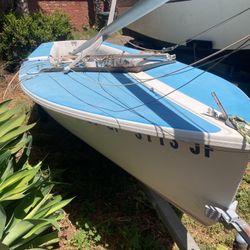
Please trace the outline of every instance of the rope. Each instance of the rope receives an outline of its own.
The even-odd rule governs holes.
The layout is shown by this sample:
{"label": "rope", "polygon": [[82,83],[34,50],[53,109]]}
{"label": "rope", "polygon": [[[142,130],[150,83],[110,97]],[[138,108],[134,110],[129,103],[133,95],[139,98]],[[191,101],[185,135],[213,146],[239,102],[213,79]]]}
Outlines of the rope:
{"label": "rope", "polygon": [[236,130],[244,137],[248,144],[250,144],[250,122],[245,121],[244,119],[236,116],[233,116],[229,118],[230,121],[233,125]]}
{"label": "rope", "polygon": [[2,99],[5,100],[5,97],[11,85],[14,81],[17,76],[18,76],[19,72],[18,70],[16,73],[8,84],[3,95]]}

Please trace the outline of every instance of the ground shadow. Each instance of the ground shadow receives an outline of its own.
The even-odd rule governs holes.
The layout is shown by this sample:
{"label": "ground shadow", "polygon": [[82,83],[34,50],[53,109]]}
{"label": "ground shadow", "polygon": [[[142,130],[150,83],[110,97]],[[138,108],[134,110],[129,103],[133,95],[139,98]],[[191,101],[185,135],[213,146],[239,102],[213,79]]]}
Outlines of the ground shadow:
{"label": "ground shadow", "polygon": [[108,249],[172,249],[174,244],[145,195],[137,181],[110,161],[67,131],[46,114],[42,109],[35,106],[31,115],[30,122],[36,121],[37,124],[31,132],[33,136],[33,144],[30,161],[35,164],[42,159],[44,167],[48,166],[52,172],[54,180],[65,183],[56,186],[56,191],[66,197],[76,197],[66,209],[70,219],[73,224],[83,228],[86,223],[91,227],[95,227],[100,235],[102,245],[108,244]]}

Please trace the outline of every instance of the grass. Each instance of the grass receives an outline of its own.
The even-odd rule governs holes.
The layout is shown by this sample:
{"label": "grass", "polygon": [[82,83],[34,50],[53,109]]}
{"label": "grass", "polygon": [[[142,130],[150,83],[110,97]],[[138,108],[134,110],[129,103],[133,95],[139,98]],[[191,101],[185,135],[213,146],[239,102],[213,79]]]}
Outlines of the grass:
{"label": "grass", "polygon": [[[82,32],[77,31],[73,32],[73,38],[76,40],[87,40],[95,36],[98,32],[94,27],[85,26]],[[119,44],[123,44],[127,43],[128,40],[130,40],[130,38],[125,36],[121,36],[121,31],[118,31],[111,35],[112,36],[108,38],[107,41],[111,41],[116,43]]]}
{"label": "grass", "polygon": [[86,40],[91,38],[95,36],[98,32],[94,27],[85,26],[84,28],[83,26],[83,31],[81,32],[77,31],[73,32],[73,36],[75,40],[79,40],[83,39],[83,40],[87,39]]}
{"label": "grass", "polygon": [[[76,197],[66,209],[67,216],[61,225],[60,242],[60,250],[93,249],[101,250],[106,249],[131,249],[135,250],[143,249],[147,250],[177,249],[174,243],[143,192],[140,185],[135,179],[84,143],[73,136],[35,106],[31,115],[31,120],[36,121],[38,125],[31,131],[34,138],[31,160],[34,164],[44,158],[44,164],[50,168],[57,181],[64,183],[57,186],[57,192],[66,197]],[[185,214],[182,217],[182,221],[198,243],[201,249],[231,248],[235,233],[224,229],[222,225],[218,224],[206,228]],[[249,222],[250,218],[249,208],[250,184],[250,169],[249,166],[237,194],[240,215]],[[7,97],[14,99],[18,102],[24,101],[31,106],[32,104],[15,82],[8,90]],[[0,71],[0,97],[4,92],[12,76]],[[75,34],[75,38],[82,39],[91,37],[97,31],[89,30],[84,34]],[[119,36],[115,35],[118,40],[122,40]]]}

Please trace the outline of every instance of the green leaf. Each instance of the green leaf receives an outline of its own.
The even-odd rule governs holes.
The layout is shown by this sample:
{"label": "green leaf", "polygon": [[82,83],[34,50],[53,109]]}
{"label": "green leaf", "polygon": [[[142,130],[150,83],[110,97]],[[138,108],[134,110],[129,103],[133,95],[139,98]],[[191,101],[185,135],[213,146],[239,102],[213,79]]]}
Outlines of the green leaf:
{"label": "green leaf", "polygon": [[[3,163],[4,165],[9,158],[10,158],[11,154],[9,151],[5,151],[1,152],[0,150],[0,167]],[[1,172],[1,168],[0,170]]]}
{"label": "green leaf", "polygon": [[72,198],[70,199],[64,200],[51,207],[49,211],[44,215],[47,216],[54,213],[55,212],[59,210],[68,204],[74,199]]}
{"label": "green leaf", "polygon": [[38,246],[45,247],[59,242],[58,233],[57,231],[53,231],[53,232],[46,234],[42,236],[41,236],[32,242],[33,244]]}
{"label": "green leaf", "polygon": [[53,206],[62,200],[62,197],[59,195],[55,197],[51,200],[44,206],[43,205],[42,209],[37,212],[34,217],[37,218],[35,219],[42,218],[46,213],[47,215],[47,213],[51,208]]}
{"label": "green leaf", "polygon": [[8,120],[15,115],[16,116],[22,114],[26,113],[25,112],[24,105],[19,105],[15,107],[6,111],[0,115],[0,125],[3,122]]}
{"label": "green leaf", "polygon": [[30,135],[26,135],[25,133],[25,137],[27,137],[27,144],[23,149],[22,155],[19,159],[17,163],[17,168],[22,168],[22,167],[27,161],[31,151],[32,140],[32,136]]}
{"label": "green leaf", "polygon": [[[10,246],[17,240],[23,237],[26,237],[27,239],[28,235],[29,235],[35,234],[36,231],[42,230],[44,231],[50,225],[54,225],[52,226],[58,227],[57,223],[55,220],[51,219],[46,219],[48,220],[43,219],[37,220],[32,219],[30,220],[23,220],[16,224],[8,233],[2,241],[5,245]],[[31,234],[30,233],[30,232],[34,232]]]}
{"label": "green leaf", "polygon": [[49,227],[53,225],[53,226],[58,228],[59,226],[58,227],[58,222],[56,220],[50,219],[46,219],[45,221],[45,219],[31,229],[28,233],[23,236],[23,239],[27,239],[28,238],[34,234],[37,234],[38,230],[40,233],[40,230],[44,231],[45,230]]}
{"label": "green leaf", "polygon": [[33,127],[34,127],[35,124],[31,124],[29,125],[25,125],[16,129],[12,131],[7,134],[6,134],[0,138],[0,147],[4,146],[5,145],[11,141],[9,140],[12,140],[16,138],[18,136],[29,130]]}
{"label": "green leaf", "polygon": [[42,200],[34,207],[30,213],[25,216],[25,219],[28,219],[35,218],[35,216],[39,209],[44,205],[46,201],[52,197],[52,194],[48,193],[49,194],[46,194]]}
{"label": "green leaf", "polygon": [[0,242],[0,249],[3,250],[10,250],[9,247]]}
{"label": "green leaf", "polygon": [[23,123],[25,121],[26,115],[24,114],[19,115],[21,116],[17,116],[11,119],[10,119],[6,122],[1,125],[0,126],[0,137],[2,137],[9,132],[16,128],[20,127]]}
{"label": "green leaf", "polygon": [[[26,249],[30,249],[31,245],[33,247],[42,247],[50,245],[55,243],[59,241],[57,237],[58,233],[57,231],[52,232],[41,236],[42,233],[47,230],[50,225],[45,226],[47,227],[43,227],[36,231],[36,233],[25,239],[19,240],[18,243],[11,246],[11,249],[21,250]],[[39,236],[39,237],[36,236],[40,235]]]}
{"label": "green leaf", "polygon": [[8,231],[26,216],[31,209],[32,208],[41,200],[43,196],[42,195],[39,189],[30,193],[28,196],[24,197],[15,209],[13,213],[13,217],[11,223],[8,228],[9,228]]}
{"label": "green leaf", "polygon": [[229,249],[225,246],[220,244],[216,247],[216,250],[227,250]]}
{"label": "green leaf", "polygon": [[21,138],[18,138],[10,143],[8,143],[6,148],[4,148],[10,150],[11,154],[15,154],[16,153],[22,149],[25,149],[32,139],[32,137],[31,136],[27,136],[25,133]]}
{"label": "green leaf", "polygon": [[7,100],[1,103],[0,104],[0,115],[9,109],[8,106],[11,101],[12,100]]}
{"label": "green leaf", "polygon": [[13,174],[14,170],[13,169],[13,160],[11,159],[10,158],[7,164],[4,164],[7,166],[4,168],[0,169],[0,178],[1,176],[0,183],[1,183],[6,180],[9,176]]}
{"label": "green leaf", "polygon": [[[25,185],[27,181],[27,180],[31,180],[37,173],[40,169],[39,165],[38,167],[34,167],[34,168],[29,170],[27,169],[21,170],[15,173],[4,181],[3,183],[0,183],[0,192],[7,189],[8,188],[12,185],[17,183],[19,185],[15,187],[17,188],[22,185]],[[2,194],[3,196],[3,193],[0,193],[0,198]]]}
{"label": "green leaf", "polygon": [[24,220],[22,221],[21,221],[11,229],[3,240],[2,243],[3,243],[8,246],[9,246],[17,239],[21,237],[31,229],[38,223],[39,223],[38,221],[28,220]]}
{"label": "green leaf", "polygon": [[4,209],[0,203],[0,239],[1,239],[4,232],[6,221],[6,214]]}

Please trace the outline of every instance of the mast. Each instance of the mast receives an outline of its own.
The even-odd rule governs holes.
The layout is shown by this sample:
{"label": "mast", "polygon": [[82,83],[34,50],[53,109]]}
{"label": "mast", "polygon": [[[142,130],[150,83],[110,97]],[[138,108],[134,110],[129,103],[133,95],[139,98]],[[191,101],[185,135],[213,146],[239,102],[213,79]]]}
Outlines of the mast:
{"label": "mast", "polygon": [[107,24],[108,25],[113,22],[114,16],[115,16],[115,12],[117,1],[118,0],[113,0],[111,3],[110,11],[108,19]]}

